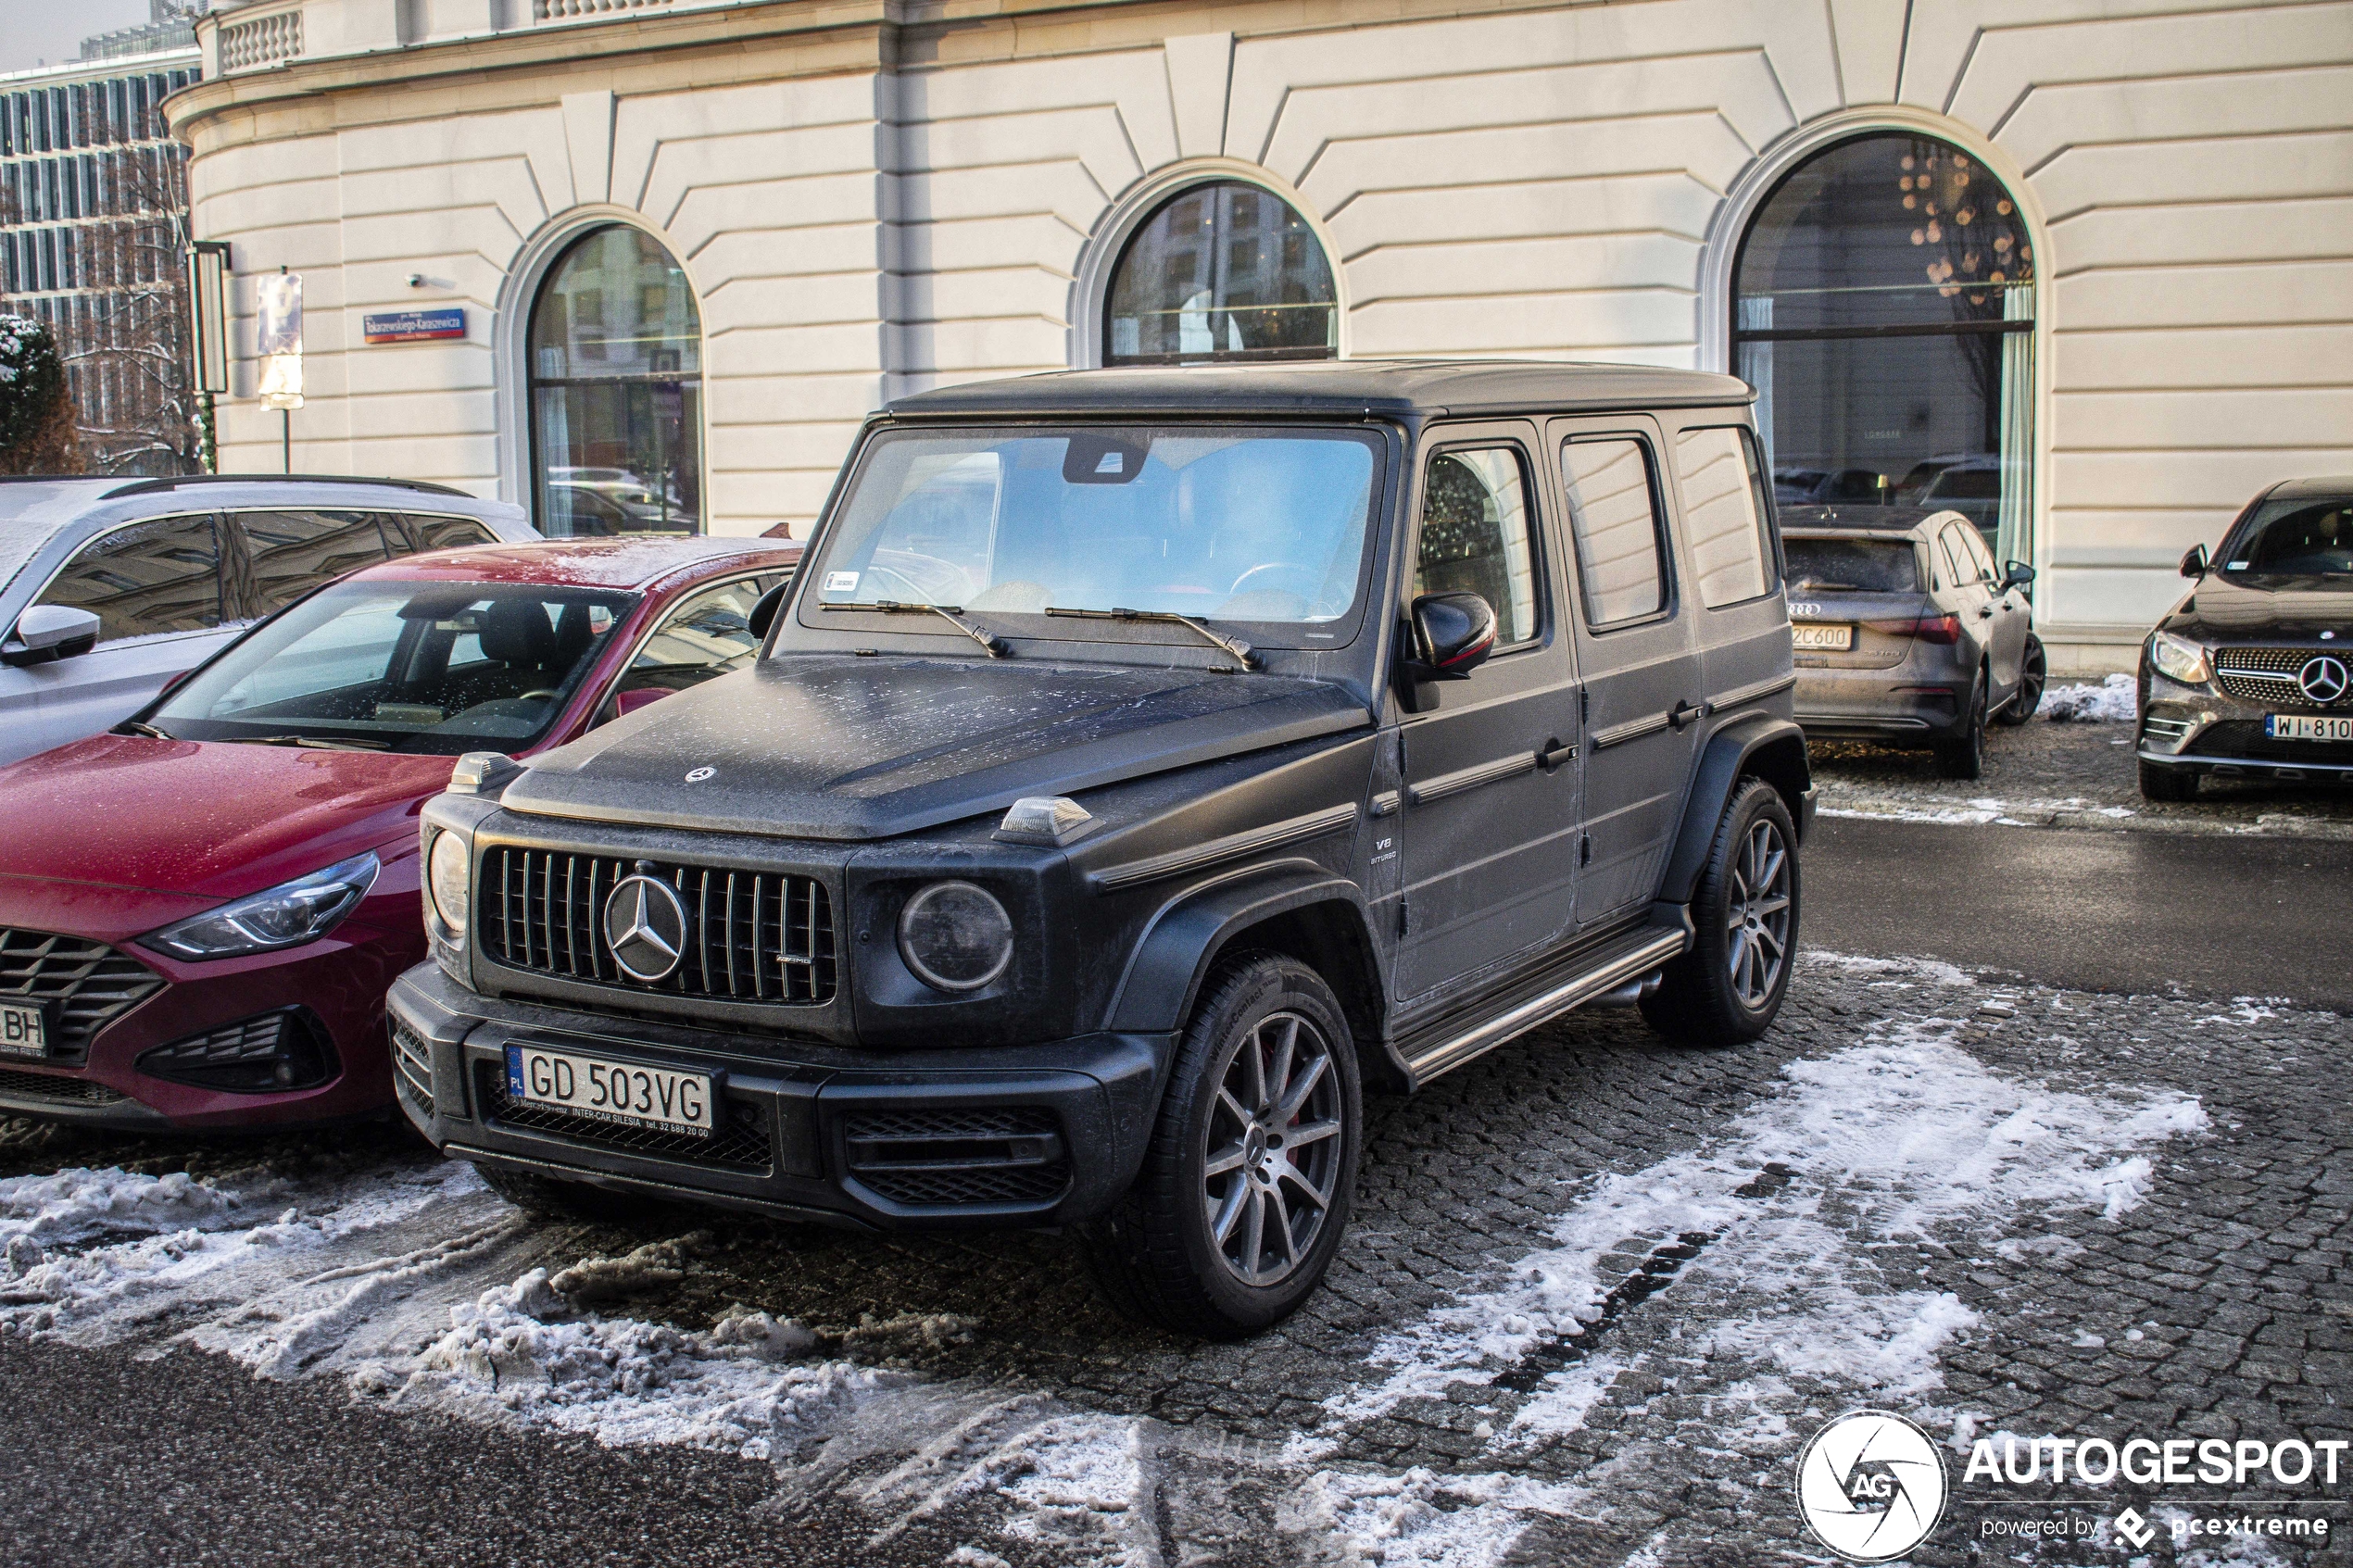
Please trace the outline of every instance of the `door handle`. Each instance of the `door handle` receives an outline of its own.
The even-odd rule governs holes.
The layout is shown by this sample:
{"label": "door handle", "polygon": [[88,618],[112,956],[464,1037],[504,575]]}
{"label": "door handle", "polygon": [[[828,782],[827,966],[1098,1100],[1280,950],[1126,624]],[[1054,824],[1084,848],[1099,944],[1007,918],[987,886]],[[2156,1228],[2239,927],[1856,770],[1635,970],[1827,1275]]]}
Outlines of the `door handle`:
{"label": "door handle", "polygon": [[1543,771],[1552,772],[1577,757],[1577,747],[1574,743],[1563,744],[1556,737],[1549,739],[1537,752],[1537,761]]}
{"label": "door handle", "polygon": [[1705,716],[1708,710],[1706,704],[1693,705],[1685,700],[1680,700],[1674,709],[1669,711],[1667,719],[1671,726],[1680,732]]}
{"label": "door handle", "polygon": [[1994,612],[1994,606],[1988,604],[1981,608],[1979,614],[1980,619],[1991,619]]}

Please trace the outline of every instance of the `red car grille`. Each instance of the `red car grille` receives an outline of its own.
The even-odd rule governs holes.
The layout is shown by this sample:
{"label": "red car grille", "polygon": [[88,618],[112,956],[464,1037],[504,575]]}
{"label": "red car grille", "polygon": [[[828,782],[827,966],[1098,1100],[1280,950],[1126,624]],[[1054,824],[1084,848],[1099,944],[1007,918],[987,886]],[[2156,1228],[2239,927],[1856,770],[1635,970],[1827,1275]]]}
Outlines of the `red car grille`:
{"label": "red car grille", "polygon": [[132,958],[103,943],[19,928],[0,928],[0,1000],[51,1004],[53,1058],[74,1061],[85,1057],[91,1038],[113,1020],[164,985],[163,978]]}

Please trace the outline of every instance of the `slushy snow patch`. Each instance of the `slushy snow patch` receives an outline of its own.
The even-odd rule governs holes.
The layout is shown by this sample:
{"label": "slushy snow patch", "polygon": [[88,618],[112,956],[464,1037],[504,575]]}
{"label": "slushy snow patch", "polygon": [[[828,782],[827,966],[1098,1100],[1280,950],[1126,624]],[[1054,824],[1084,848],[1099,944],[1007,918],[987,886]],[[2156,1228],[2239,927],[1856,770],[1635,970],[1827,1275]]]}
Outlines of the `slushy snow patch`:
{"label": "slushy snow patch", "polygon": [[2100,721],[2121,722],[2133,721],[2137,714],[2137,681],[2129,674],[2112,673],[2101,684],[2073,684],[2047,687],[2040,709],[2041,716],[2054,722]]}

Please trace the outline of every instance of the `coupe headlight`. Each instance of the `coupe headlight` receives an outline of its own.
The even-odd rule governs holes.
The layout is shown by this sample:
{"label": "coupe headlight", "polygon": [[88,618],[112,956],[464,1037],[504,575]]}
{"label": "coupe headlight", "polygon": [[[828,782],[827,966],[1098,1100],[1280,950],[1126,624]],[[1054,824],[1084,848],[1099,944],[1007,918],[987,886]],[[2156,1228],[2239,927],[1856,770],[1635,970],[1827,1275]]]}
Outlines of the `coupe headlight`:
{"label": "coupe headlight", "polygon": [[2165,632],[2158,632],[2151,638],[2150,646],[2152,661],[2157,670],[2171,679],[2185,684],[2200,684],[2210,679],[2211,671],[2208,650],[2201,645]]}
{"label": "coupe headlight", "polygon": [[470,859],[468,843],[459,834],[446,830],[437,833],[428,857],[427,885],[434,912],[451,935],[463,940],[470,913]]}
{"label": "coupe headlight", "polygon": [[926,885],[906,903],[898,924],[900,951],[912,971],[929,986],[947,992],[973,991],[988,985],[1000,975],[1013,958],[1013,923],[1000,901],[988,891],[968,882],[951,881]]}
{"label": "coupe headlight", "polygon": [[378,873],[379,862],[374,853],[367,853],[156,931],[139,939],[142,946],[182,960],[204,960],[286,948],[310,942],[329,933],[364,896]]}

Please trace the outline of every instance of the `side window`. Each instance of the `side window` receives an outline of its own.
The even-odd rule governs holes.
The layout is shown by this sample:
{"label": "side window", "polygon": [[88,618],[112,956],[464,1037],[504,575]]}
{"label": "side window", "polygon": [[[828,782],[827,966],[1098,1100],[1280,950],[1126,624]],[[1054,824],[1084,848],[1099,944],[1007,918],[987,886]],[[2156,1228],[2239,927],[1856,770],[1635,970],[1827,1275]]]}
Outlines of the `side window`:
{"label": "side window", "polygon": [[1528,643],[1538,635],[1540,623],[1535,561],[1522,460],[1516,445],[1450,450],[1431,459],[1427,477],[1413,594],[1473,592],[1485,598],[1498,618],[1498,647]]}
{"label": "side window", "polygon": [[1998,586],[2000,575],[1982,533],[1974,526],[1956,530],[1963,546],[1968,551],[1976,571],[1989,588]]}
{"label": "side window", "polygon": [[347,571],[386,560],[398,535],[389,518],[374,513],[297,510],[242,511],[231,519],[244,535],[250,575],[252,614],[271,614],[318,586]]}
{"label": "side window", "polygon": [[686,596],[664,616],[634,656],[615,690],[620,710],[626,712],[656,696],[684,690],[738,666],[756,653],[761,640],[749,630],[749,616],[761,596],[785,579],[782,574],[768,574],[718,584]]}
{"label": "side window", "polygon": [[1572,439],[1563,446],[1562,464],[1587,621],[1597,629],[1654,614],[1667,607],[1667,571],[1647,444],[1633,438]]}
{"label": "side window", "polygon": [[1776,575],[1758,497],[1760,489],[1750,451],[1737,426],[1681,430],[1676,436],[1676,466],[1683,495],[1685,521],[1699,596],[1707,608],[1718,608],[1760,596],[1772,589]]}
{"label": "side window", "polygon": [[412,545],[404,547],[396,543],[395,554],[405,553],[408,548],[420,552],[461,546],[497,543],[496,537],[484,522],[472,518],[418,515],[407,515],[401,518]]}
{"label": "side window", "polygon": [[1944,570],[1950,583],[1957,588],[1977,582],[1979,578],[1973,560],[1959,535],[1960,531],[1957,526],[1949,524],[1939,533],[1939,543]]}
{"label": "side window", "polygon": [[101,641],[211,629],[223,621],[220,551],[214,520],[208,516],[164,519],[119,528],[84,546],[52,582],[38,602],[88,609],[101,616]]}

